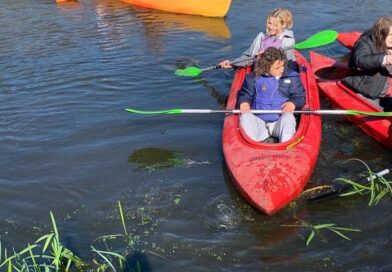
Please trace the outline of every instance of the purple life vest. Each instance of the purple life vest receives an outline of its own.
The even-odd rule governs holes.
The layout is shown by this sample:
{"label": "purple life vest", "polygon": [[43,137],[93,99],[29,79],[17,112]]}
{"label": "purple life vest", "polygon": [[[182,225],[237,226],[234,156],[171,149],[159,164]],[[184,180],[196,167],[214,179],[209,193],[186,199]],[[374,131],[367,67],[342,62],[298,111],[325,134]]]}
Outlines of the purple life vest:
{"label": "purple life vest", "polygon": [[[281,94],[278,89],[279,89],[279,81],[274,77],[261,76],[255,80],[256,90],[252,105],[252,109],[265,110],[280,110],[283,103],[287,102],[289,99]],[[261,114],[256,116],[266,122],[275,122],[280,118],[280,114]]]}
{"label": "purple life vest", "polygon": [[272,47],[279,48],[277,49],[282,48],[282,39],[279,38],[275,36],[265,36],[261,41],[261,45],[260,50],[261,50],[265,51],[267,48]]}

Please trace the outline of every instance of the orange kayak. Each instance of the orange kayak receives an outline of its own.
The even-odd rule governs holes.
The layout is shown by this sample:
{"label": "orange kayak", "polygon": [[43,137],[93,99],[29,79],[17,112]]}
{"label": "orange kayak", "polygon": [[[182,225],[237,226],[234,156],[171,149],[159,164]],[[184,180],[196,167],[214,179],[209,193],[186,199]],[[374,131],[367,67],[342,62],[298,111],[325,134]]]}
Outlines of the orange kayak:
{"label": "orange kayak", "polygon": [[154,0],[119,0],[121,1],[130,4],[146,8],[159,10],[169,12],[186,14],[206,16],[209,17],[224,17],[227,13],[231,4],[231,0],[160,0],[162,1]]}

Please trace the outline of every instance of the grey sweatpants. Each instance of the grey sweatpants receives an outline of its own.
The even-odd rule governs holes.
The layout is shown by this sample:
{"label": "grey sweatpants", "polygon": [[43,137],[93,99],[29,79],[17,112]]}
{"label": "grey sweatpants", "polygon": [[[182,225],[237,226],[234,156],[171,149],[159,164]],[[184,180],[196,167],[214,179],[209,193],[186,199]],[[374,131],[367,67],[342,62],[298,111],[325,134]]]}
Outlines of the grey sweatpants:
{"label": "grey sweatpants", "polygon": [[269,123],[267,123],[250,112],[246,112],[241,114],[240,119],[240,123],[242,127],[246,133],[252,140],[257,141],[263,141],[271,136],[279,139],[279,142],[284,142],[290,140],[296,132],[296,121],[293,113],[286,113],[282,114],[278,121]]}

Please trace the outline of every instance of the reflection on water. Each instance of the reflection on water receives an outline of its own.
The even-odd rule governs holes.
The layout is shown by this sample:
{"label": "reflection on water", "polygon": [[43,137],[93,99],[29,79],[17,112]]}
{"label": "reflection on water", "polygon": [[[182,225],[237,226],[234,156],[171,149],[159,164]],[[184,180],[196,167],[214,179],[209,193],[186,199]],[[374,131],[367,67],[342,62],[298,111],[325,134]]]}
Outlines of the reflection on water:
{"label": "reflection on water", "polygon": [[142,30],[146,38],[149,47],[152,52],[162,52],[164,45],[163,38],[170,32],[176,29],[178,31],[192,31],[205,33],[209,37],[221,39],[228,39],[232,36],[224,18],[212,18],[188,15],[176,14],[147,10],[142,8],[129,5],[113,0],[102,0],[96,6],[96,12],[100,22],[101,26],[108,24],[107,20],[115,17],[107,15],[120,15],[126,12],[133,15],[142,26]]}
{"label": "reflection on water", "polygon": [[193,31],[202,32],[211,37],[216,38],[221,38],[226,39],[231,38],[231,32],[223,18],[213,18],[203,17],[199,18],[199,16],[185,15],[167,13],[159,12],[155,12],[151,15],[146,17],[144,13],[137,13],[139,19],[144,22],[156,24],[163,24],[166,28],[170,28],[174,27],[180,30],[186,30]]}
{"label": "reflection on water", "polygon": [[79,2],[76,0],[56,0],[57,1],[55,2],[61,6],[65,6],[70,5],[75,6],[79,5]]}

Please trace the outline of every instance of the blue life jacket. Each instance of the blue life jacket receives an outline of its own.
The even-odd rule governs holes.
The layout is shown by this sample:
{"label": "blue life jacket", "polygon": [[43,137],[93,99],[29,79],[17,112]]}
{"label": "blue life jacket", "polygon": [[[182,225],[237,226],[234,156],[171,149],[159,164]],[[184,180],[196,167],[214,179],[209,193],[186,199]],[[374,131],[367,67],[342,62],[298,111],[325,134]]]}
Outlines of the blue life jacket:
{"label": "blue life jacket", "polygon": [[[252,109],[263,110],[280,110],[283,103],[288,102],[289,98],[282,95],[279,91],[279,80],[274,77],[261,76],[255,80],[256,90],[255,95],[253,100]],[[267,122],[275,122],[280,118],[280,114],[258,114],[257,117]]]}

